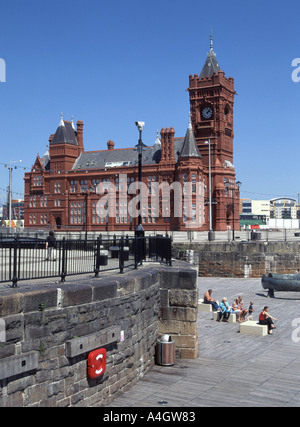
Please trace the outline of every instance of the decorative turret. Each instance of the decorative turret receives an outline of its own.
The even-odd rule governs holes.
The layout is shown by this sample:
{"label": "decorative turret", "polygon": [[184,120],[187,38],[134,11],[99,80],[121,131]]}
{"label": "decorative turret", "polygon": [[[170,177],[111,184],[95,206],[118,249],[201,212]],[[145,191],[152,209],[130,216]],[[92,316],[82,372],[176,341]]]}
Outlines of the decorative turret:
{"label": "decorative turret", "polygon": [[63,119],[63,115],[61,112],[61,117],[59,125],[53,138],[50,144],[50,145],[61,144],[65,144],[65,143],[78,146],[78,142],[77,140],[76,133],[73,128],[71,122],[64,121]]}
{"label": "decorative turret", "polygon": [[201,158],[201,155],[197,146],[197,145],[193,131],[191,121],[191,113],[189,116],[189,123],[185,137],[181,152],[180,153],[179,157],[184,157],[189,158],[187,157]]}
{"label": "decorative turret", "polygon": [[77,121],[77,133],[73,121],[73,117],[71,122],[63,120],[63,114],[61,114],[59,125],[54,135],[51,135],[49,139],[49,146],[50,166],[51,170],[64,172],[71,169],[75,161],[84,150],[83,143],[83,121]]}

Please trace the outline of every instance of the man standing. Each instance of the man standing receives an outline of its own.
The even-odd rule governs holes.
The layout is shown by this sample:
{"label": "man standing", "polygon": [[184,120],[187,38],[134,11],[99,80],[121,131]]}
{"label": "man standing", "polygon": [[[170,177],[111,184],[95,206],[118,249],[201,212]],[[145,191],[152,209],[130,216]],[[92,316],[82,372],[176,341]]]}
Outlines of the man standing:
{"label": "man standing", "polygon": [[56,247],[56,239],[52,230],[50,230],[49,235],[47,238],[46,242],[47,256],[46,260],[51,260],[53,257],[53,261],[56,261],[56,255],[55,251]]}

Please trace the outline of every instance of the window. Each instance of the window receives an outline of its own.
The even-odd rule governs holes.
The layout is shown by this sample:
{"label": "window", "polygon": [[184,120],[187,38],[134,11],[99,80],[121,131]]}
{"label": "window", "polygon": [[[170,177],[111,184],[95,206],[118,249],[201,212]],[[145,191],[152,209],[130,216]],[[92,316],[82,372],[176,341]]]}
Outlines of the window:
{"label": "window", "polygon": [[187,184],[188,178],[187,174],[184,174],[183,177],[183,194],[186,194],[187,192]]}
{"label": "window", "polygon": [[86,192],[87,190],[87,180],[81,180],[80,182],[80,186],[81,192]]}
{"label": "window", "polygon": [[149,176],[148,179],[148,194],[151,195],[151,194],[155,195],[156,193],[156,186],[155,182],[156,180],[156,176]]}
{"label": "window", "polygon": [[54,185],[54,190],[55,194],[61,193],[61,184],[60,182],[56,182]]}
{"label": "window", "polygon": [[70,207],[70,223],[73,224],[84,224],[85,222],[85,202],[71,202]]}
{"label": "window", "polygon": [[196,175],[194,172],[192,175],[192,193],[196,193]]}
{"label": "window", "polygon": [[122,223],[120,224],[126,223],[128,222],[127,209],[127,199],[120,199],[120,200],[116,202],[116,223]]}
{"label": "window", "polygon": [[92,187],[94,191],[96,191],[98,184],[99,186],[100,180],[98,179],[93,179],[92,182]]}
{"label": "window", "polygon": [[40,219],[40,224],[47,224],[47,214],[41,214]]}
{"label": "window", "polygon": [[33,185],[36,186],[42,186],[43,184],[43,177],[38,175],[37,175],[33,177]]}
{"label": "window", "polygon": [[93,224],[103,224],[107,223],[108,219],[107,215],[108,203],[106,202],[105,204],[96,202],[93,202],[92,209],[92,220]]}
{"label": "window", "polygon": [[32,224],[36,224],[36,214],[30,214],[29,217],[29,223]]}
{"label": "window", "polygon": [[77,191],[77,186],[78,182],[76,180],[72,180],[70,183],[70,192],[72,193],[76,193]]}

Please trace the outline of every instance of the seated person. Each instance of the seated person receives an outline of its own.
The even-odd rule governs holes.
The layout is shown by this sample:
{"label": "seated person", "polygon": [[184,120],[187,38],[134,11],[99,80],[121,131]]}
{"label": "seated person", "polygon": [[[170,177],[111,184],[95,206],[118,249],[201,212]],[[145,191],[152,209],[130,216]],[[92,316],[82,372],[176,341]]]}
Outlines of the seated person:
{"label": "seated person", "polygon": [[211,304],[214,311],[217,311],[219,308],[219,306],[216,300],[215,300],[211,297],[212,291],[210,288],[204,295],[204,303],[209,304]]}
{"label": "seated person", "polygon": [[219,307],[220,312],[219,313],[219,317],[217,320],[217,321],[221,321],[223,318],[223,321],[228,322],[229,316],[230,316],[231,308],[230,308],[226,298],[224,297],[220,304],[220,309]]}
{"label": "seated person", "polygon": [[268,333],[271,334],[273,333],[273,329],[275,328],[273,320],[278,320],[270,315],[268,311],[269,311],[269,307],[267,306],[266,305],[261,313],[260,312],[259,319],[259,324],[266,325],[268,326]]}
{"label": "seated person", "polygon": [[242,311],[239,307],[239,302],[238,298],[235,298],[235,299],[232,306],[232,313],[236,314],[236,316],[237,322],[241,322],[242,318]]}
{"label": "seated person", "polygon": [[248,310],[244,308],[244,304],[241,296],[239,296],[238,299],[238,307],[241,311],[241,322],[245,321],[246,316],[248,312]]}

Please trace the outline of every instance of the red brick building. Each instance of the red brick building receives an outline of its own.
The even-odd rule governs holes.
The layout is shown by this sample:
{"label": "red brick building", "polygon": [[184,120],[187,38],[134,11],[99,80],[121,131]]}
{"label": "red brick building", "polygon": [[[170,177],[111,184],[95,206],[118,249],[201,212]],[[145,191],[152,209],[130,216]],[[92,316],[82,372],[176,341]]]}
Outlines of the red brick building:
{"label": "red brick building", "polygon": [[[235,182],[235,170],[233,164],[233,110],[235,90],[233,78],[226,78],[218,64],[211,40],[211,47],[200,75],[189,76],[190,120],[185,137],[176,137],[174,128],[162,128],[153,146],[144,148],[142,160],[142,194],[140,212],[144,229],[161,231],[170,230],[209,230],[210,226],[209,206],[211,206],[211,230],[226,230],[230,227],[239,228],[239,190]],[[138,154],[134,147],[118,149],[112,140],[107,142],[107,149],[86,152],[84,148],[83,135],[83,121],[78,121],[76,125],[61,118],[58,128],[49,138],[49,149],[42,158],[37,157],[31,171],[25,174],[25,227],[96,231],[114,230],[134,230],[137,225]],[[210,154],[211,188],[209,180],[209,148]]]}

